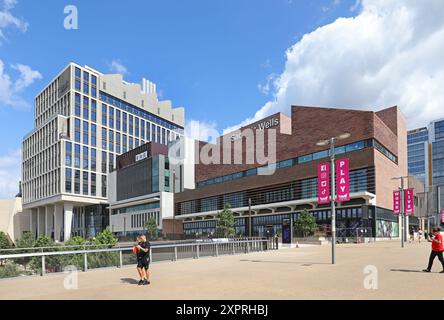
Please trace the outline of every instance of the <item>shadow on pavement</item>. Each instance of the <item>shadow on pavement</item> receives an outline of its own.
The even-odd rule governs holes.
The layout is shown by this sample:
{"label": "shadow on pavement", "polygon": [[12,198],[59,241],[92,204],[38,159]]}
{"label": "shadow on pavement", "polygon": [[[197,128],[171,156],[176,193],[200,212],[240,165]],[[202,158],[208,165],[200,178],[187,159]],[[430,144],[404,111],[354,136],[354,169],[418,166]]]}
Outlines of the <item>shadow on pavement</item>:
{"label": "shadow on pavement", "polygon": [[426,273],[424,272],[419,270],[415,270],[401,269],[392,269],[389,271],[400,272],[415,273]]}
{"label": "shadow on pavement", "polygon": [[306,262],[288,261],[276,261],[258,260],[239,260],[242,262],[264,263],[268,263],[287,264],[296,264],[304,266],[319,265],[330,265],[331,263],[324,262],[326,263],[318,262]]}
{"label": "shadow on pavement", "polygon": [[121,282],[131,284],[137,285],[139,281],[131,278],[121,278],[121,280],[120,278]]}

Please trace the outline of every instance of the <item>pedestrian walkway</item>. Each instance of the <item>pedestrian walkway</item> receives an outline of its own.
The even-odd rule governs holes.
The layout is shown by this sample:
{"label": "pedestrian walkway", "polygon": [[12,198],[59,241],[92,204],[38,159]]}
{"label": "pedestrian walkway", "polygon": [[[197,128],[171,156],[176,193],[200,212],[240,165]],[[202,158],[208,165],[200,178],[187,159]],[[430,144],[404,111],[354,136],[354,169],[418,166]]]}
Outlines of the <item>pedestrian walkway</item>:
{"label": "pedestrian walkway", "polygon": [[[426,266],[431,246],[427,243],[419,243],[407,244],[403,250],[398,241],[354,245],[350,244],[337,246],[337,265],[330,265],[330,246],[311,246],[275,251],[253,253],[244,255],[224,256],[156,263],[152,265],[152,285],[144,287],[137,287],[136,271],[133,267],[104,269],[78,273],[78,290],[68,290],[64,288],[65,274],[7,280],[0,280],[0,299],[187,299],[376,299],[444,299],[444,274],[439,274],[440,268],[438,261],[435,262],[434,273],[427,274],[419,272]],[[367,290],[365,284],[377,285],[377,290]],[[374,272],[370,275],[364,273],[365,270]]]}

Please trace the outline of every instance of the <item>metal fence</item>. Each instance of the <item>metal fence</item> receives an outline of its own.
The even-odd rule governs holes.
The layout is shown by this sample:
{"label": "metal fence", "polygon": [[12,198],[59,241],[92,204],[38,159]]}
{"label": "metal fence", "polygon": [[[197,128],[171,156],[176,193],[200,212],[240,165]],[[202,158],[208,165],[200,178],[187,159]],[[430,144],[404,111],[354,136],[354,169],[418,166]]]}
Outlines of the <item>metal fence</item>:
{"label": "metal fence", "polygon": [[[93,269],[108,267],[117,267],[121,268],[128,265],[133,265],[137,263],[137,257],[132,251],[134,247],[120,247],[87,249],[86,246],[69,246],[73,249],[66,251],[47,251],[51,248],[55,248],[59,249],[64,247],[30,248],[33,249],[39,249],[39,252],[33,252],[23,253],[24,248],[16,249],[22,251],[19,253],[14,253],[14,249],[9,250],[10,254],[0,254],[0,278],[9,278],[30,275],[44,275],[54,273],[63,272],[67,270],[80,270],[87,271]],[[273,239],[215,239],[211,240],[191,243],[157,244],[152,245],[149,253],[152,262],[167,261],[175,261],[185,259],[198,259],[204,257],[216,257],[222,255],[246,254],[252,252],[257,252],[278,249],[278,243]]]}

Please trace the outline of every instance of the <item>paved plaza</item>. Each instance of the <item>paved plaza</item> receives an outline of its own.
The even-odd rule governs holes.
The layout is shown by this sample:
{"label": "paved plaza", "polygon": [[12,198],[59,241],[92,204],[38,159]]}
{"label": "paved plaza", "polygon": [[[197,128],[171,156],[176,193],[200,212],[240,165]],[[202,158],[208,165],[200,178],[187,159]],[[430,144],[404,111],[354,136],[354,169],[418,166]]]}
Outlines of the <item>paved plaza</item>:
{"label": "paved plaza", "polygon": [[[430,244],[407,244],[402,250],[398,241],[389,241],[369,244],[351,245],[338,245],[337,254],[338,263],[332,267],[330,263],[330,246],[313,246],[239,255],[204,258],[197,260],[183,260],[175,262],[159,262],[152,265],[152,285],[143,287],[137,286],[136,271],[132,266],[121,269],[111,268],[78,273],[78,290],[66,290],[63,285],[66,274],[61,274],[5,280],[0,280],[0,299],[182,299],[214,300],[219,299],[384,299],[444,299],[444,274],[437,273],[441,270],[438,259],[435,263],[433,273],[427,274],[420,272],[425,266],[429,256]],[[377,290],[369,290],[365,288],[365,276],[364,271],[367,266],[371,272],[377,270]]]}

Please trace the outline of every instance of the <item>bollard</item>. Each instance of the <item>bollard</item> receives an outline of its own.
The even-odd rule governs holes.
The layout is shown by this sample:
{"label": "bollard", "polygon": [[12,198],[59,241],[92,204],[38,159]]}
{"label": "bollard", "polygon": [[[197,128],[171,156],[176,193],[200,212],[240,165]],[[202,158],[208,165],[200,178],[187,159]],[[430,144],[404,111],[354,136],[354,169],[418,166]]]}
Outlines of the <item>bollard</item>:
{"label": "bollard", "polygon": [[235,255],[235,243],[233,243],[232,246],[232,254]]}
{"label": "bollard", "polygon": [[123,266],[123,255],[122,251],[119,251],[119,263],[121,269]]}
{"label": "bollard", "polygon": [[87,253],[84,253],[84,272],[87,272],[88,268]]}
{"label": "bollard", "polygon": [[215,256],[218,257],[218,244],[215,244]]}
{"label": "bollard", "polygon": [[154,262],[153,261],[152,256],[152,250],[150,247],[149,253],[150,263]]}
{"label": "bollard", "polygon": [[196,247],[196,255],[197,259],[199,259],[200,247],[198,244]]}
{"label": "bollard", "polygon": [[178,259],[178,255],[177,248],[175,245],[174,250],[174,261],[177,261]]}
{"label": "bollard", "polygon": [[46,269],[45,260],[45,256],[42,256],[41,263],[42,265],[41,276],[45,276],[46,274]]}

